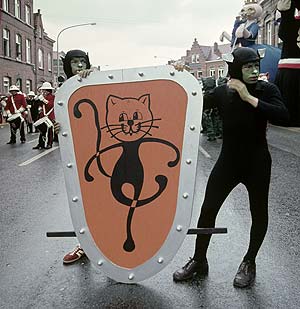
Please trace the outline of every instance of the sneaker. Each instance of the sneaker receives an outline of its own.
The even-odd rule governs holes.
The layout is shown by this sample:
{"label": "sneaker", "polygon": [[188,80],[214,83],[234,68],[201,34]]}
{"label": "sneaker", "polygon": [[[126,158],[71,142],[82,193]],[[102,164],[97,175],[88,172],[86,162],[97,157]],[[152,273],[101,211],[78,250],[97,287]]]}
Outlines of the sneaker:
{"label": "sneaker", "polygon": [[233,282],[233,285],[236,287],[240,288],[244,288],[249,286],[254,282],[256,274],[256,266],[255,262],[249,261],[251,260],[246,260],[241,263],[238,270]]}
{"label": "sneaker", "polygon": [[206,258],[204,261],[197,261],[191,258],[190,259],[186,265],[174,272],[173,276],[173,280],[177,282],[181,281],[185,281],[191,279],[196,275],[200,276],[204,276],[208,274],[208,270],[209,268],[208,263]]}
{"label": "sneaker", "polygon": [[63,263],[65,264],[69,264],[74,262],[78,260],[82,257],[85,256],[85,253],[82,248],[79,245],[75,247],[74,250],[66,254],[63,259]]}

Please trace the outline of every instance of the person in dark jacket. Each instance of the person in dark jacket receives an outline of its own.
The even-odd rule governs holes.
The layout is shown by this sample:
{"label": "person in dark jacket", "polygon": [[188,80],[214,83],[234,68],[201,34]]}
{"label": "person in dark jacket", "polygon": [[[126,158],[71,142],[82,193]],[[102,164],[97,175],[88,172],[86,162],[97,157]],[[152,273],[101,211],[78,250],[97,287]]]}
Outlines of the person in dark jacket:
{"label": "person in dark jacket", "polygon": [[[256,273],[255,259],[264,239],[268,224],[268,200],[271,166],[271,159],[266,138],[266,128],[269,121],[276,124],[284,124],[288,122],[288,111],[283,103],[279,89],[274,84],[258,80],[260,64],[260,58],[257,52],[251,48],[241,47],[235,49],[228,59],[228,73],[230,77],[228,83],[215,88],[208,96],[205,101],[212,106],[217,106],[223,121],[223,142],[220,155],[209,177],[198,223],[198,228],[213,228],[218,213],[223,203],[232,190],[240,183],[244,184],[248,192],[252,222],[249,247],[239,267],[233,283],[235,287],[247,287],[254,281]],[[190,279],[195,275],[204,275],[208,273],[208,263],[206,257],[211,235],[199,235],[196,240],[196,244],[193,258],[189,260],[187,264],[173,274],[174,281],[184,281]]]}
{"label": "person in dark jacket", "polygon": [[[281,14],[281,18],[278,35],[282,41],[282,47],[281,58],[279,62],[277,74],[275,82],[282,94],[283,100],[290,114],[290,119],[289,126],[300,127],[300,0],[279,0],[277,6],[277,7]],[[295,14],[297,8],[299,14]]]}

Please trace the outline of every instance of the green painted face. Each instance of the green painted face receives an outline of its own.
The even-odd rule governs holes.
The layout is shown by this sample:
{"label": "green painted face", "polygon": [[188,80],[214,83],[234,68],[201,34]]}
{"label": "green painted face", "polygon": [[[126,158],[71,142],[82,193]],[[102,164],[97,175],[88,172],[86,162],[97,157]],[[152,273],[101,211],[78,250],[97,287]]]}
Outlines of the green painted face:
{"label": "green painted face", "polygon": [[242,66],[242,73],[243,81],[248,84],[253,84],[257,82],[259,74],[259,70],[260,64],[259,66],[259,61],[255,62],[253,62],[247,63]]}
{"label": "green painted face", "polygon": [[81,71],[86,69],[87,67],[87,63],[85,58],[83,57],[72,57],[71,61],[70,62],[72,73],[75,75],[79,73]]}

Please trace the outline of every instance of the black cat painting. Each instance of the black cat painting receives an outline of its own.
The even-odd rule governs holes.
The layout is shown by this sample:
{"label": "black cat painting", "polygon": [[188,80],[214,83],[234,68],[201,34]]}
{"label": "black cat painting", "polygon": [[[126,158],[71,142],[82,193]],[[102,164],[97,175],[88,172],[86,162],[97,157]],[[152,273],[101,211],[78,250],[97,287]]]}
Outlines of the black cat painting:
{"label": "black cat painting", "polygon": [[[105,124],[100,124],[99,116],[97,107],[93,101],[89,99],[80,99],[74,106],[73,112],[75,117],[79,119],[83,116],[79,108],[83,104],[88,104],[93,110],[95,124],[97,132],[96,148],[95,152],[85,164],[84,173],[84,177],[87,182],[92,182],[97,175],[91,175],[90,170],[92,163],[96,161],[99,172],[110,179],[110,189],[113,196],[120,204],[128,207],[126,230],[127,236],[124,241],[123,248],[126,252],[133,252],[135,249],[134,235],[132,235],[131,226],[134,213],[137,208],[147,205],[161,196],[168,185],[168,179],[166,175],[159,174],[154,177],[159,189],[151,195],[141,198],[141,194],[144,184],[145,177],[144,168],[139,151],[140,146],[145,143],[159,143],[173,150],[174,154],[166,164],[170,168],[177,166],[180,160],[180,153],[177,147],[172,143],[167,140],[155,137],[155,133],[160,129],[159,123],[162,119],[153,115],[151,108],[151,98],[150,94],[144,94],[139,97],[120,97],[113,95],[109,95],[106,100],[106,107]],[[111,175],[106,170],[102,163],[101,155],[110,151],[116,148],[121,148],[121,155],[115,163]],[[102,134],[110,134],[113,144],[102,148],[101,139]],[[125,184],[131,185],[133,189],[133,196],[124,193],[123,189]]]}

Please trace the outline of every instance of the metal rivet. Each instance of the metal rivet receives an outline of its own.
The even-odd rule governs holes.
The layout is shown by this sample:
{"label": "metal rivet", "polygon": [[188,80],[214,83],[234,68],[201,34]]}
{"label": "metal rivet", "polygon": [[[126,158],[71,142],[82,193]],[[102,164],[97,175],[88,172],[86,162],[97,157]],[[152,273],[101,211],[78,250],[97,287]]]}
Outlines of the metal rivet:
{"label": "metal rivet", "polygon": [[183,198],[186,199],[189,197],[189,194],[185,192],[184,194],[183,192]]}
{"label": "metal rivet", "polygon": [[196,96],[197,94],[196,90],[195,92],[194,90],[192,93],[193,96]]}
{"label": "metal rivet", "polygon": [[191,159],[187,159],[186,162],[189,166],[192,162],[192,160]]}
{"label": "metal rivet", "polygon": [[111,75],[108,75],[109,80],[110,79],[113,79],[114,78],[113,75],[109,74]]}
{"label": "metal rivet", "polygon": [[77,79],[77,81],[81,82],[82,81],[82,77],[79,76]]}
{"label": "metal rivet", "polygon": [[181,230],[182,232],[182,226],[180,225],[179,224],[176,228],[176,230],[180,232]]}
{"label": "metal rivet", "polygon": [[63,104],[63,102],[62,101],[58,101],[57,105],[58,104],[60,106],[64,105]]}
{"label": "metal rivet", "polygon": [[103,261],[101,260],[99,260],[97,264],[99,265],[97,266],[102,266],[103,265]]}
{"label": "metal rivet", "polygon": [[67,166],[68,168],[72,168],[73,164],[72,163],[68,163]]}
{"label": "metal rivet", "polygon": [[138,75],[142,77],[143,75],[144,77],[144,73],[143,72],[139,72]]}
{"label": "metal rivet", "polygon": [[191,125],[190,128],[191,131],[193,131],[197,128],[193,125]]}
{"label": "metal rivet", "polygon": [[171,76],[174,76],[175,74],[174,70],[173,72],[172,70],[170,73]]}
{"label": "metal rivet", "polygon": [[128,278],[129,280],[133,280],[134,278],[134,274],[132,273],[130,274],[129,274]]}
{"label": "metal rivet", "polygon": [[163,257],[159,257],[158,261],[157,262],[161,264],[165,261],[164,260]]}
{"label": "metal rivet", "polygon": [[63,136],[65,137],[69,134],[67,132],[63,132],[62,135]]}
{"label": "metal rivet", "polygon": [[73,202],[77,202],[79,200],[77,196],[73,197],[72,200]]}
{"label": "metal rivet", "polygon": [[82,234],[86,233],[85,232],[85,229],[83,228],[81,229],[80,229],[79,233]]}

